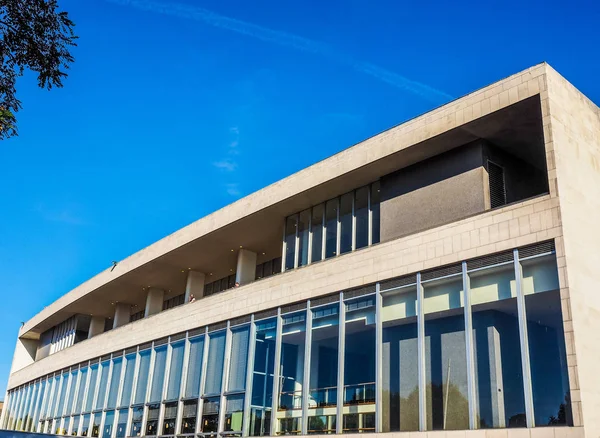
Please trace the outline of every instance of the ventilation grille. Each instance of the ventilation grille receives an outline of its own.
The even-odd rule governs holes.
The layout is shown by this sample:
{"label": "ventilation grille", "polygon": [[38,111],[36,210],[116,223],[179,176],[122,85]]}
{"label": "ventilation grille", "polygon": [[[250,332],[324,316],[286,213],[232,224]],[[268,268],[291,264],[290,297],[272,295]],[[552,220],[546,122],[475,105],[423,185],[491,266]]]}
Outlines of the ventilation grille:
{"label": "ventilation grille", "polygon": [[159,405],[149,405],[148,414],[148,420],[158,420],[159,416],[159,410],[160,412]]}
{"label": "ventilation grille", "polygon": [[112,353],[112,357],[113,359],[118,357],[122,357],[123,355],[123,350],[118,350],[120,351],[114,352]]}
{"label": "ventilation grille", "polygon": [[227,327],[227,322],[219,322],[221,323],[216,323],[208,326],[208,331],[211,332],[223,329]]}
{"label": "ventilation grille", "polygon": [[440,268],[437,268],[433,270],[426,271],[421,274],[421,281],[425,281],[448,276],[458,274],[462,272],[462,267],[459,263],[459,265],[453,265]]}
{"label": "ventilation grille", "polygon": [[513,261],[513,253],[514,252],[510,251],[503,252],[494,254],[470,260],[467,263],[467,267],[469,270],[482,268],[509,262]]}
{"label": "ventilation grille", "polygon": [[185,401],[183,407],[183,418],[195,417],[197,413],[197,400],[188,400],[190,401]]}
{"label": "ventilation grille", "polygon": [[96,364],[98,364],[100,360],[100,358],[95,358],[90,360],[90,366]]}
{"label": "ventilation grille", "polygon": [[83,362],[82,362],[79,364],[80,368],[87,367],[89,365],[89,361],[85,361]]}
{"label": "ventilation grille", "polygon": [[184,332],[182,333],[180,333],[173,335],[170,336],[170,342],[172,342],[180,340],[185,338],[186,337],[186,333]]}
{"label": "ventilation grille", "polygon": [[370,294],[374,293],[376,289],[374,283],[373,285],[369,285],[349,290],[344,292],[344,299],[350,299]]}
{"label": "ventilation grille", "polygon": [[551,253],[555,252],[555,241],[550,241],[539,243],[520,248],[519,249],[519,258],[521,259],[538,255],[543,254]]}
{"label": "ventilation grille", "polygon": [[154,347],[160,346],[168,343],[168,337],[164,337],[164,338],[159,339],[155,341],[154,342]]}
{"label": "ventilation grille", "polygon": [[506,193],[504,169],[492,162],[488,161],[489,186],[490,188],[490,200],[491,208],[494,208],[506,205]]}
{"label": "ventilation grille", "polygon": [[260,320],[276,316],[277,314],[277,309],[271,309],[266,311],[260,312],[255,314],[255,320]]}
{"label": "ventilation grille", "polygon": [[201,327],[189,331],[188,333],[188,337],[192,337],[200,335],[205,333],[206,330],[205,327]]}
{"label": "ventilation grille", "polygon": [[101,362],[107,361],[110,360],[111,356],[109,353],[108,355],[106,355],[102,356],[100,360],[101,360]]}
{"label": "ventilation grille", "polygon": [[339,294],[334,294],[327,296],[323,297],[313,300],[311,300],[311,307],[315,307],[328,304],[339,302]]}
{"label": "ventilation grille", "polygon": [[128,355],[136,352],[137,351],[137,347],[131,347],[125,350],[125,355]]}
{"label": "ventilation grille", "polygon": [[251,318],[251,316],[249,315],[245,315],[247,316],[244,316],[236,318],[230,320],[230,326],[235,326],[243,324],[250,322]]}
{"label": "ventilation grille", "polygon": [[281,313],[284,314],[306,309],[306,302],[302,302],[300,303],[292,304],[285,306],[284,305],[281,309]]}
{"label": "ventilation grille", "polygon": [[139,346],[139,351],[140,351],[151,348],[152,344],[153,343],[150,342],[143,344]]}
{"label": "ventilation grille", "polygon": [[416,283],[416,276],[413,274],[388,280],[380,282],[380,291],[384,291],[401,287]]}
{"label": "ventilation grille", "polygon": [[178,406],[177,403],[166,403],[165,406],[164,418],[167,419],[175,419],[177,415],[177,410]]}

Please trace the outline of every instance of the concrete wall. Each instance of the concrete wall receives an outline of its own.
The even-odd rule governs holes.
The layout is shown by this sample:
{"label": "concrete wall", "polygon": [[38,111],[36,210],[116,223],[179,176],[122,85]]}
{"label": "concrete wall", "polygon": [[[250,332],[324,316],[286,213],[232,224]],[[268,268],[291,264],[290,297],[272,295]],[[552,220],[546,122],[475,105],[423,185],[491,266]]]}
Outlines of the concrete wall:
{"label": "concrete wall", "polygon": [[18,338],[16,344],[10,373],[11,374],[29,366],[34,363],[36,357],[36,353],[38,344],[38,340],[22,339]]}
{"label": "concrete wall", "polygon": [[450,222],[484,211],[489,205],[489,194],[484,183],[487,174],[483,166],[483,151],[481,142],[474,142],[400,170],[381,179],[381,201],[380,205],[381,225],[381,241],[385,241]]}
{"label": "concrete wall", "polygon": [[551,191],[556,190],[560,197],[560,217],[564,233],[564,251],[566,267],[565,288],[560,291],[564,301],[563,312],[572,321],[565,325],[571,394],[575,406],[581,406],[581,412],[574,412],[574,416],[580,414],[586,437],[593,438],[600,436],[600,290],[600,110],[561,76],[548,66],[546,76],[548,92],[542,101],[542,113],[550,128],[546,134],[547,159],[551,174],[556,174],[556,188],[550,187]]}
{"label": "concrete wall", "polygon": [[43,333],[40,337],[35,358],[36,361],[46,357],[50,354],[50,350],[52,342],[53,330],[54,329],[50,329]]}

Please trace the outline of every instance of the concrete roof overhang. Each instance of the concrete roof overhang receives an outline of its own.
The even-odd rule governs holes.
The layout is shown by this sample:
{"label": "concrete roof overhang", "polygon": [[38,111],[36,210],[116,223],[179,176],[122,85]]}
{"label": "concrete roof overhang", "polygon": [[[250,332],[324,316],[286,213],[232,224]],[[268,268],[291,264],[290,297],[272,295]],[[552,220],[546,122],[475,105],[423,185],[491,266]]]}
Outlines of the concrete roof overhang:
{"label": "concrete roof overhang", "polygon": [[[411,124],[417,129],[438,109],[390,129],[239,200],[181,229],[121,261],[113,271],[105,270],[63,296],[32,318],[21,328],[20,337],[35,338],[48,329],[76,313],[110,316],[114,313],[113,302],[125,302],[143,309],[147,286],[163,288],[169,297],[182,293],[185,289],[188,269],[214,274],[207,280],[220,278],[235,270],[237,248],[241,246],[265,255],[263,261],[280,255],[284,217],[376,180],[384,175],[480,138],[485,139],[541,169],[546,169],[539,94],[457,127],[435,135],[421,135],[425,140],[415,142],[406,132]],[[451,104],[460,103],[466,96]]]}

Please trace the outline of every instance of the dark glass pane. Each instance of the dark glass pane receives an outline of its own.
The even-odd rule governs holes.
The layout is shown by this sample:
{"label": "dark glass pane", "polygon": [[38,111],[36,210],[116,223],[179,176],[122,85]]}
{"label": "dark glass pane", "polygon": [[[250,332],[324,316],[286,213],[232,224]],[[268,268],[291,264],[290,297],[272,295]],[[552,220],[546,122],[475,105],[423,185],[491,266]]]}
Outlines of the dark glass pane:
{"label": "dark glass pane", "polygon": [[376,182],[371,185],[371,200],[372,222],[372,243],[374,244],[380,242],[380,182]]}
{"label": "dark glass pane", "polygon": [[218,421],[220,406],[220,398],[212,398],[204,400],[203,406],[202,427],[201,429],[203,433],[213,433],[218,431]]}
{"label": "dark glass pane", "polygon": [[352,250],[352,236],[353,232],[352,227],[352,214],[353,192],[352,192],[342,195],[340,202],[340,224],[341,228],[340,241],[340,253],[348,252]]}
{"label": "dark glass pane", "polygon": [[311,369],[309,390],[310,394],[309,416],[314,416],[317,408],[332,407],[337,405],[338,348],[339,330],[339,304],[313,309],[313,321],[311,355],[310,362]]}
{"label": "dark glass pane", "polygon": [[312,248],[311,261],[314,262],[322,260],[323,231],[323,214],[324,210],[323,203],[312,208],[311,228],[312,230]]}
{"label": "dark glass pane", "polygon": [[186,434],[190,434],[195,433],[196,428],[197,408],[198,408],[196,400],[190,400],[184,402],[183,408],[182,419],[181,433]]}
{"label": "dark glass pane", "polygon": [[337,232],[338,198],[331,200],[326,203],[326,216],[325,220],[326,228],[326,249],[325,253],[326,259],[337,255]]}
{"label": "dark glass pane", "polygon": [[311,210],[309,209],[300,213],[298,217],[298,235],[299,239],[298,243],[299,245],[298,262],[298,266],[303,266],[308,264],[308,250],[309,236],[310,232],[309,225]]}
{"label": "dark glass pane", "polygon": [[368,187],[363,187],[355,191],[355,211],[356,233],[356,244],[355,248],[358,249],[368,245]]}
{"label": "dark glass pane", "polygon": [[137,436],[141,436],[141,429],[143,417],[144,408],[141,406],[132,409],[132,416],[131,431],[130,436],[136,437]]}
{"label": "dark glass pane", "polygon": [[297,225],[296,220],[296,216],[294,215],[287,218],[286,223],[286,229],[285,236],[286,248],[285,257],[286,255],[285,264],[285,270],[293,269],[295,265],[295,257],[296,235]]}
{"label": "dark glass pane", "polygon": [[156,436],[158,432],[158,422],[160,409],[160,405],[156,404],[148,405],[148,410],[146,426],[146,431],[145,435]]}

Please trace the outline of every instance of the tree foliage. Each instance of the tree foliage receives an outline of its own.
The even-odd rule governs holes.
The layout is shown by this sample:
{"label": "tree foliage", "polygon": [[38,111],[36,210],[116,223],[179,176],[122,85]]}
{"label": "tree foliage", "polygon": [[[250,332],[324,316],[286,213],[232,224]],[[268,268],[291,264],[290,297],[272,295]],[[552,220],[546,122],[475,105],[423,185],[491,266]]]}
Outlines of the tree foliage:
{"label": "tree foliage", "polygon": [[38,87],[45,89],[63,86],[62,80],[67,76],[66,71],[74,60],[70,52],[77,38],[73,32],[74,24],[66,12],[60,11],[56,0],[0,0],[0,108],[0,140],[17,134],[15,113],[21,108],[21,103],[16,97],[16,82],[26,69],[37,73]]}

